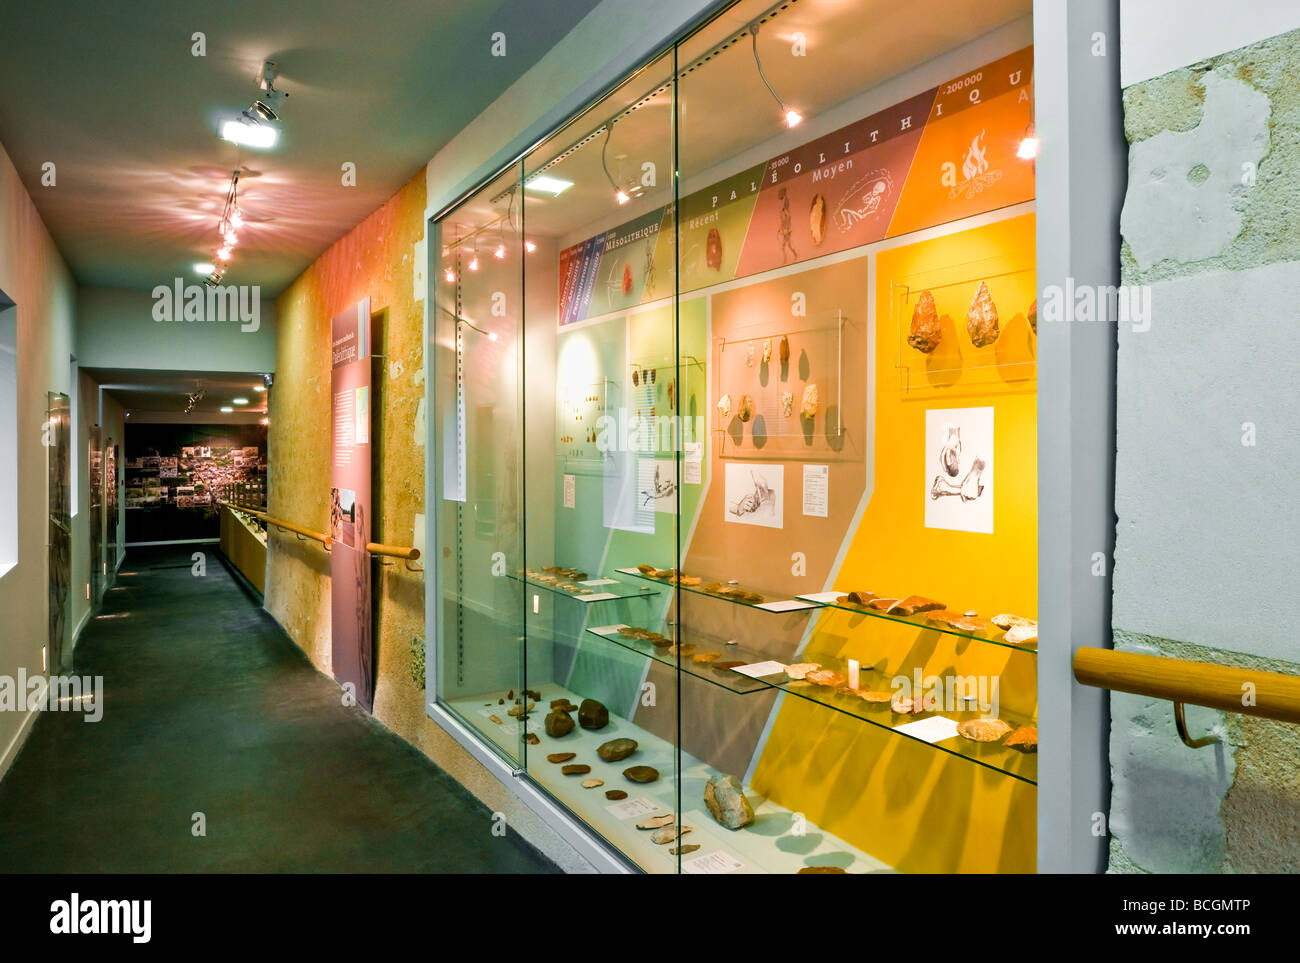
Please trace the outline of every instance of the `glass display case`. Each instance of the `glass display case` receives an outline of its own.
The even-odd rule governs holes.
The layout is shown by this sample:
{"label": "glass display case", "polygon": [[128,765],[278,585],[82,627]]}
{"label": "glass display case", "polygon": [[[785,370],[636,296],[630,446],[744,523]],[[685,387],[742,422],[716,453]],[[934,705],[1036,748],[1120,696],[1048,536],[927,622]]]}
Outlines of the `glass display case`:
{"label": "glass display case", "polygon": [[915,16],[859,3],[740,3],[679,42],[436,221],[432,242],[430,327],[436,412],[434,573],[436,658],[428,671],[437,703],[632,864],[648,872],[1033,871],[1035,847],[1036,723],[1036,337],[1031,4],[995,2],[915,31]]}

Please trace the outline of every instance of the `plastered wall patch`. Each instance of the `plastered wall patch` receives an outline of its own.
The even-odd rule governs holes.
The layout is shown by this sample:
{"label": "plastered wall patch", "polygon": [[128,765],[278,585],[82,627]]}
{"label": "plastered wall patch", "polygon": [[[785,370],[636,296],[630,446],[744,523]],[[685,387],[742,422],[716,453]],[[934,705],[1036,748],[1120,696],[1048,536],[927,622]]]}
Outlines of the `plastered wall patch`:
{"label": "plastered wall patch", "polygon": [[1144,271],[1166,258],[1185,263],[1216,257],[1241,232],[1243,219],[1239,204],[1240,196],[1254,185],[1251,172],[1268,151],[1271,105],[1268,96],[1242,81],[1212,71],[1204,76],[1205,98],[1201,122],[1191,130],[1182,132],[1167,130],[1131,146],[1129,161],[1129,184],[1121,219],[1121,232],[1139,268]]}

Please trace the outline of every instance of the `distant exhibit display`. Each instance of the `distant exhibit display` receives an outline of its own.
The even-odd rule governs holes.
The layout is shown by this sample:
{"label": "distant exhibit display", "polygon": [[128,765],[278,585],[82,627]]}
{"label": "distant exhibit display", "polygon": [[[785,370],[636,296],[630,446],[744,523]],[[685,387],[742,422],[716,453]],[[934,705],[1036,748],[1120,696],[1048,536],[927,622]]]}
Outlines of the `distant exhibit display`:
{"label": "distant exhibit display", "polygon": [[[127,542],[219,537],[219,502],[228,500],[264,508],[267,470],[267,427],[256,424],[225,425],[127,422],[125,435],[124,502]],[[116,511],[116,495],[111,502]]]}
{"label": "distant exhibit display", "polygon": [[[864,3],[766,5],[739,2],[438,218],[431,255],[430,368],[442,429],[431,459],[438,545],[430,551],[436,656],[427,666],[430,697],[480,742],[571,812],[624,861],[650,873],[1026,872],[1034,870],[1037,766],[1037,471],[1035,253],[1032,22],[991,15],[974,34],[944,24],[897,54]],[[792,58],[789,36],[820,38]]]}

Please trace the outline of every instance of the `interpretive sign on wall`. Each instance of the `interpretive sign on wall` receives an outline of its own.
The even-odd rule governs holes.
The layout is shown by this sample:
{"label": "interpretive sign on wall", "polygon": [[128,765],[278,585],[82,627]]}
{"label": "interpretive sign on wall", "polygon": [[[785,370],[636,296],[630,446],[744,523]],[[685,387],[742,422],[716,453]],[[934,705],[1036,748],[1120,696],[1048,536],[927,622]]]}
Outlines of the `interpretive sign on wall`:
{"label": "interpretive sign on wall", "polygon": [[356,702],[369,711],[373,706],[373,669],[371,625],[371,568],[367,545],[370,539],[371,454],[370,433],[370,306],[368,296],[331,320],[332,469],[331,474],[330,538],[332,667],[335,680],[355,693]]}

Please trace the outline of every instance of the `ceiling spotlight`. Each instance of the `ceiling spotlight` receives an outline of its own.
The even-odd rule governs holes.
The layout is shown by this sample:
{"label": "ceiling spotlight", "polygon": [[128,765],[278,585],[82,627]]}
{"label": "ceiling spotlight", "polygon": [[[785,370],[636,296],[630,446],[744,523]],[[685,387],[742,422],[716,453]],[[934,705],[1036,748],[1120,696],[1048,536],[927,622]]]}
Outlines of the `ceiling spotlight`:
{"label": "ceiling spotlight", "polygon": [[224,275],[223,270],[215,270],[205,279],[204,283],[209,287],[214,287],[220,284]]}
{"label": "ceiling spotlight", "polygon": [[280,121],[279,111],[288,95],[285,91],[276,90],[272,87],[256,99],[243,114],[263,123],[274,123]]}
{"label": "ceiling spotlight", "polygon": [[629,194],[619,186],[611,174],[607,165],[606,155],[614,124],[612,119],[606,126],[606,136],[602,144],[601,157],[602,168],[611,187],[615,188],[615,199],[619,205],[625,205],[630,199]]}
{"label": "ceiling spotlight", "polygon": [[525,240],[524,245],[525,249],[527,253],[531,253],[535,251],[537,247],[536,243],[530,240]]}
{"label": "ceiling spotlight", "polygon": [[259,420],[261,425],[265,426],[269,425],[269,417],[263,417]]}
{"label": "ceiling spotlight", "polygon": [[221,138],[239,146],[245,146],[257,149],[268,149],[274,146],[278,139],[278,130],[268,124],[260,122],[246,112],[238,118],[226,121],[221,128]]}
{"label": "ceiling spotlight", "polygon": [[449,266],[444,272],[444,278],[447,284],[453,284],[456,282],[457,278],[455,271]]}
{"label": "ceiling spotlight", "polygon": [[192,266],[195,273],[202,275],[208,275],[213,273],[215,269],[214,264],[203,262],[197,262]]}
{"label": "ceiling spotlight", "polygon": [[237,229],[242,227],[244,222],[241,211],[237,208],[236,208],[230,213],[228,229]]}
{"label": "ceiling spotlight", "polygon": [[253,385],[253,391],[260,393],[266,391],[266,387],[263,385]]}
{"label": "ceiling spotlight", "polygon": [[760,25],[756,22],[751,24],[749,28],[751,35],[753,55],[759,77],[781,109],[788,128],[792,128],[801,123],[804,118],[800,112],[792,108],[787,107],[768,80],[762,66],[757,47],[757,36]]}
{"label": "ceiling spotlight", "polygon": [[233,413],[233,408],[230,406],[222,406],[219,411],[224,414]]}
{"label": "ceiling spotlight", "polygon": [[1035,135],[1034,127],[1032,123],[1027,127],[1025,136],[1021,141],[1017,150],[1017,157],[1021,159],[1031,160],[1035,159],[1038,154],[1040,145],[1038,139]]}
{"label": "ceiling spotlight", "polygon": [[244,397],[237,397],[232,399],[232,405],[247,405],[250,401]]}
{"label": "ceiling spotlight", "polygon": [[233,252],[229,246],[225,245],[217,251],[217,257],[220,262],[225,262],[230,260]]}
{"label": "ceiling spotlight", "polygon": [[499,260],[504,260],[507,254],[507,250],[504,243],[499,243],[493,251],[493,256]]}

